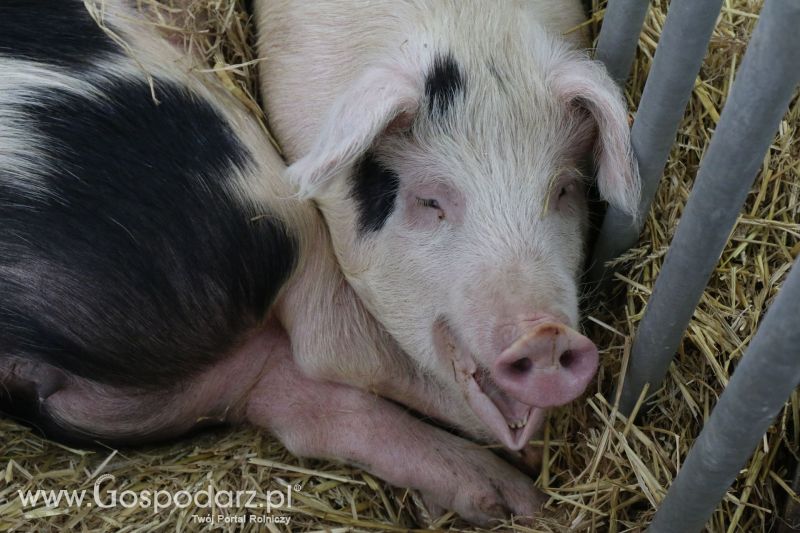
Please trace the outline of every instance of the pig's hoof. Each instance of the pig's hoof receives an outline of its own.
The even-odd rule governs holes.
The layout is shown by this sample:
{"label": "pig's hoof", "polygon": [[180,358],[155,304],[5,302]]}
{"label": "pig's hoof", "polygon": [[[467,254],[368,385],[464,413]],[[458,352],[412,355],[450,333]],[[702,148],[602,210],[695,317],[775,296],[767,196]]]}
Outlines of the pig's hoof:
{"label": "pig's hoof", "polygon": [[533,480],[509,465],[498,460],[490,469],[491,473],[479,479],[458,483],[455,493],[448,501],[444,501],[441,494],[423,494],[428,510],[440,507],[451,509],[457,513],[464,519],[481,526],[496,526],[498,520],[506,520],[514,516],[516,523],[529,524],[538,513],[546,498],[533,484]]}
{"label": "pig's hoof", "polygon": [[[533,482],[524,475],[524,483],[519,483],[511,479],[499,480],[486,480],[486,486],[474,494],[467,491],[457,496],[458,508],[463,506],[463,510],[455,509],[462,517],[474,523],[485,526],[496,525],[497,520],[510,519],[513,515],[518,523],[529,523],[533,521],[533,517],[539,513],[544,498],[540,491],[533,487]],[[464,499],[463,503],[458,501]]]}
{"label": "pig's hoof", "polygon": [[438,504],[436,499],[429,497],[424,493],[417,491],[412,491],[411,495],[415,505],[412,509],[412,513],[419,524],[427,528],[431,528],[436,522],[440,518],[445,515],[448,511],[443,507]]}

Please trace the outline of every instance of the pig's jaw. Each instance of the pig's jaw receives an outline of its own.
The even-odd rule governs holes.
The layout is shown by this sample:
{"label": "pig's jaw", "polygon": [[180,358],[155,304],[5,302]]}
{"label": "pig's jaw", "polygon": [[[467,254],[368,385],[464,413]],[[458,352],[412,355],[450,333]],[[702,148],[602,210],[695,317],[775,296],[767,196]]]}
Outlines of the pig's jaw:
{"label": "pig's jaw", "polygon": [[502,391],[495,385],[486,369],[480,366],[470,352],[456,338],[449,326],[443,320],[436,325],[437,334],[441,336],[436,344],[441,356],[445,356],[453,365],[455,379],[470,407],[477,416],[491,432],[498,441],[511,450],[520,450],[525,446],[542,424],[546,413],[546,409],[522,403]]}
{"label": "pig's jaw", "polygon": [[470,356],[466,361],[467,365],[461,365],[454,360],[458,381],[470,407],[491,432],[503,445],[512,450],[519,450],[523,448],[543,422],[545,409],[526,405],[510,397],[496,388],[485,370],[479,368]]}

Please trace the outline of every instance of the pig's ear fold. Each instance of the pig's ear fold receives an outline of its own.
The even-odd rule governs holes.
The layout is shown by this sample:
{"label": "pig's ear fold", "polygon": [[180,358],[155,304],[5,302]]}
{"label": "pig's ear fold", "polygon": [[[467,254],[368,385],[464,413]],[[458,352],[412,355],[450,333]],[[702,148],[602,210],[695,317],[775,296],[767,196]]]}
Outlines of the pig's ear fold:
{"label": "pig's ear fold", "polygon": [[604,199],[617,208],[636,217],[641,191],[641,184],[636,161],[632,151],[627,110],[621,91],[607,73],[600,63],[584,58],[579,58],[565,62],[553,78],[557,91],[569,106],[576,107],[588,113],[596,124],[597,137],[594,147],[594,154],[599,190]]}
{"label": "pig's ear fold", "polygon": [[299,198],[311,198],[331,178],[341,171],[355,163],[375,142],[383,132],[410,127],[418,110],[421,91],[412,77],[405,74],[399,67],[385,66],[376,66],[368,69],[335,101],[323,122],[321,129],[309,152],[290,166],[287,172],[288,178],[297,187]]}

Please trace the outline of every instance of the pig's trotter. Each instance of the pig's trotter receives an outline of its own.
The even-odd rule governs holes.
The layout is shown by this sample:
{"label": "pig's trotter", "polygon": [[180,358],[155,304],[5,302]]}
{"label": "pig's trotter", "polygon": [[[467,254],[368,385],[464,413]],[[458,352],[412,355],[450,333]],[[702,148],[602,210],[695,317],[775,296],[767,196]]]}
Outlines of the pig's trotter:
{"label": "pig's trotter", "polygon": [[252,422],[269,428],[295,455],[328,458],[359,465],[392,484],[419,490],[427,502],[453,510],[468,520],[483,524],[495,518],[507,518],[511,515],[532,516],[538,511],[542,499],[532,480],[487,450],[412,417],[400,407],[381,398],[348,386],[313,380],[302,374],[290,357],[288,338],[285,347],[274,351],[268,368],[250,395],[245,416]]}

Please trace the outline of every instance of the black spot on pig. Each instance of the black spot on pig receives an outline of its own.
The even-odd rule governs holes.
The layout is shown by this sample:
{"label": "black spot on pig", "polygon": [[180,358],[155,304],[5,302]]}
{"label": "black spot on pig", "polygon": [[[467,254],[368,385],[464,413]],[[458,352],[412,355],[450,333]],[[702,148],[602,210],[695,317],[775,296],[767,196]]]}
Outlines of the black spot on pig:
{"label": "black spot on pig", "polygon": [[37,91],[31,103],[18,109],[40,140],[38,147],[51,158],[49,164],[42,162],[39,176],[46,195],[33,195],[17,186],[13,167],[0,170],[0,357],[34,358],[86,378],[105,383],[153,388],[175,383],[226,355],[263,321],[274,298],[296,263],[296,243],[282,222],[255,206],[245,204],[235,193],[231,184],[235,171],[252,165],[250,153],[239,143],[233,131],[212,107],[162,79],[155,82],[159,105],[154,104],[147,82],[116,80],[101,86],[102,99],[49,89]]}
{"label": "black spot on pig", "polygon": [[393,210],[399,186],[399,178],[397,174],[378,160],[372,152],[368,152],[358,164],[352,177],[352,195],[356,202],[359,212],[359,224],[362,232],[372,232],[380,230]]}
{"label": "black spot on pig", "polygon": [[433,64],[425,80],[425,92],[428,102],[428,108],[431,115],[440,114],[445,114],[452,105],[458,95],[462,95],[465,88],[465,79],[460,67],[451,54],[443,55],[437,54],[434,59]]}
{"label": "black spot on pig", "polygon": [[100,57],[118,50],[117,46],[92,19],[81,0],[1,0],[0,5],[0,55],[5,55],[15,58],[65,66],[82,66],[90,63]]}

